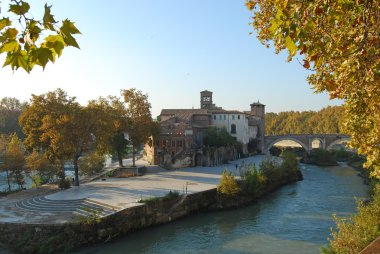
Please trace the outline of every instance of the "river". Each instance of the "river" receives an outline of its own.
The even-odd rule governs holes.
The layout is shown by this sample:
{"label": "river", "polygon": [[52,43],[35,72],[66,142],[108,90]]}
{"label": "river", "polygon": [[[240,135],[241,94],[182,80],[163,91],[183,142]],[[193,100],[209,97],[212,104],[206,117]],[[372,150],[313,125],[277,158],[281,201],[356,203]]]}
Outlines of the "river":
{"label": "river", "polygon": [[304,180],[284,187],[267,196],[257,203],[240,209],[195,215],[167,224],[132,233],[117,239],[109,243],[96,245],[81,249],[75,253],[101,254],[108,253],[231,253],[241,254],[245,253],[268,254],[320,253],[320,248],[328,243],[327,238],[330,233],[330,228],[335,225],[332,219],[334,213],[340,216],[348,216],[356,211],[355,198],[366,198],[368,187],[363,184],[363,179],[357,176],[357,172],[350,167],[343,165],[335,167],[322,167],[301,164],[301,169],[304,176]]}

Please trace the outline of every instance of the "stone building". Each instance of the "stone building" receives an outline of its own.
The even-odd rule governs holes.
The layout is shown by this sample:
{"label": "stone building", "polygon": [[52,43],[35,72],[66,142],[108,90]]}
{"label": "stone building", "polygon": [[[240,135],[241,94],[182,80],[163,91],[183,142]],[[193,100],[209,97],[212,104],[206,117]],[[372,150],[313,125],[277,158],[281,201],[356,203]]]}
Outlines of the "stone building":
{"label": "stone building", "polygon": [[214,165],[226,160],[234,159],[240,155],[231,148],[225,147],[219,148],[211,154],[205,151],[203,143],[208,128],[214,126],[220,128],[225,128],[229,134],[242,144],[242,152],[245,154],[254,150],[260,152],[264,143],[265,127],[265,105],[258,102],[252,103],[250,111],[226,110],[221,107],[217,107],[213,102],[212,92],[205,90],[200,93],[200,109],[163,109],[160,114],[161,136],[152,142],[152,146],[145,145],[145,158],[153,164],[158,164],[168,168],[179,168],[199,165],[203,165],[207,166]]}

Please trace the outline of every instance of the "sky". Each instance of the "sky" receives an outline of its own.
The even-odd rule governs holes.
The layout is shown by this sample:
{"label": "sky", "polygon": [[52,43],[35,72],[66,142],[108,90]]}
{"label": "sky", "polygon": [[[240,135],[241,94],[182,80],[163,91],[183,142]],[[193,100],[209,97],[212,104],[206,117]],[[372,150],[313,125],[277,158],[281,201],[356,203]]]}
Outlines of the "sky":
{"label": "sky", "polygon": [[[244,5],[245,1],[241,0],[159,0],[80,0],[49,0],[47,4],[52,5],[52,13],[58,21],[68,18],[74,22],[82,34],[76,37],[81,49],[66,48],[60,58],[53,64],[48,64],[44,71],[36,66],[29,75],[22,70],[12,71],[10,67],[0,68],[0,97],[13,97],[28,101],[32,94],[41,94],[61,88],[84,105],[90,100],[110,95],[119,96],[122,89],[136,88],[147,94],[152,107],[152,116],[158,116],[162,108],[200,108],[200,91],[207,90],[213,91],[213,102],[218,106],[233,110],[249,110],[250,103],[258,101],[266,105],[266,112],[318,110],[329,105],[341,105],[342,101],[329,99],[327,94],[315,94],[305,79],[310,72],[305,70],[296,59],[288,64],[286,52],[276,55],[273,48],[266,48],[256,38],[252,27],[248,25],[251,14]],[[31,10],[35,18],[42,18],[43,7],[46,1],[30,0]],[[3,16],[9,1],[5,0],[0,5]],[[0,64],[4,62],[5,57],[3,53],[0,57]]]}

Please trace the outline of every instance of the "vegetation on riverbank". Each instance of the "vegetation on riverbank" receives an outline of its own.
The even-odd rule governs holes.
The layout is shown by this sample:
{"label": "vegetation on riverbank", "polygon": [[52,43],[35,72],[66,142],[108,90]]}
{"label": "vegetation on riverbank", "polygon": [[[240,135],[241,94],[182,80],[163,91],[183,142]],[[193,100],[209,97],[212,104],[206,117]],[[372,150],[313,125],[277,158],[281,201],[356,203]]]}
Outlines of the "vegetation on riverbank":
{"label": "vegetation on riverbank", "polygon": [[331,233],[332,237],[329,241],[329,245],[321,250],[323,254],[353,254],[358,253],[368,245],[375,239],[380,236],[380,183],[378,180],[377,183],[373,185],[371,199],[370,203],[358,202],[358,212],[347,219],[338,217],[334,215],[334,219],[336,223],[336,229],[332,229]]}
{"label": "vegetation on riverbank", "polygon": [[286,152],[282,154],[282,162],[277,161],[270,159],[265,160],[261,162],[258,169],[253,164],[245,165],[241,165],[239,169],[240,177],[235,176],[227,170],[224,171],[217,189],[219,194],[229,197],[238,195],[250,195],[263,192],[272,186],[276,186],[289,179],[302,179],[302,175],[299,169],[296,155],[290,152]]}

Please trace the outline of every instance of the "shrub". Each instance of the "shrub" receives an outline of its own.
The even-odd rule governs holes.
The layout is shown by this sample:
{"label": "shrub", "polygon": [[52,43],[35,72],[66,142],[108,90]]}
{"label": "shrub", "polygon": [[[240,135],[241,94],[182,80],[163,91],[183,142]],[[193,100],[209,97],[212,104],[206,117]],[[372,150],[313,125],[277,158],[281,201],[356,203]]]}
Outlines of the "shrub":
{"label": "shrub", "polygon": [[59,188],[62,189],[66,189],[70,188],[71,184],[71,180],[68,178],[63,179],[59,180],[58,185]]}
{"label": "shrub", "polygon": [[270,159],[265,159],[267,160],[262,161],[259,167],[260,167],[260,170],[267,180],[268,183],[271,184],[278,182],[283,177],[282,170],[278,169],[280,168],[280,165],[276,162],[275,161]]}
{"label": "shrub", "polygon": [[79,162],[79,167],[81,176],[82,175],[92,175],[100,173],[103,169],[105,165],[105,160],[103,156],[95,152],[82,156]]}
{"label": "shrub", "polygon": [[257,192],[260,188],[266,184],[266,178],[263,174],[262,172],[257,170],[256,166],[251,164],[252,165],[245,166],[244,168],[240,168],[241,184],[242,189],[244,193],[249,193],[251,194]]}
{"label": "shrub", "polygon": [[225,169],[220,180],[220,182],[217,188],[218,193],[224,194],[225,195],[232,196],[236,195],[241,192],[241,190],[235,178],[232,174],[232,173]]}
{"label": "shrub", "polygon": [[180,195],[181,194],[177,191],[172,191],[170,190],[164,197],[165,200],[170,200],[178,198]]}
{"label": "shrub", "polygon": [[308,160],[312,163],[318,165],[337,165],[337,163],[334,158],[333,156],[328,150],[324,149],[313,149],[308,156]]}
{"label": "shrub", "polygon": [[333,217],[337,225],[337,230],[332,230],[332,239],[329,239],[329,246],[322,249],[322,253],[329,254],[335,253],[339,254],[340,253],[351,254],[358,253],[366,247],[370,243],[380,235],[380,184],[375,184],[373,191],[372,201],[366,205],[361,202],[358,203],[358,213],[352,216],[348,219]]}
{"label": "shrub", "polygon": [[282,153],[283,162],[282,162],[280,167],[284,174],[288,176],[295,174],[298,170],[298,161],[296,156],[294,153],[285,151],[285,152]]}

